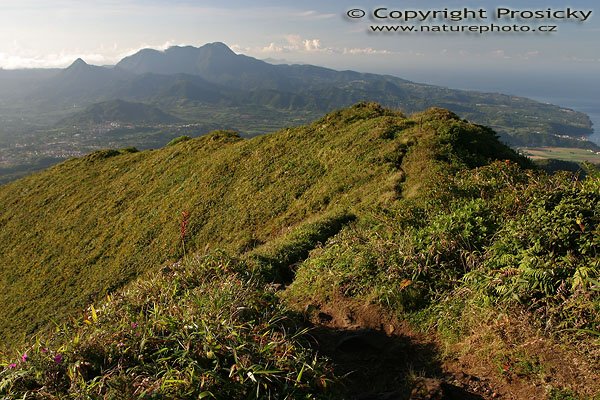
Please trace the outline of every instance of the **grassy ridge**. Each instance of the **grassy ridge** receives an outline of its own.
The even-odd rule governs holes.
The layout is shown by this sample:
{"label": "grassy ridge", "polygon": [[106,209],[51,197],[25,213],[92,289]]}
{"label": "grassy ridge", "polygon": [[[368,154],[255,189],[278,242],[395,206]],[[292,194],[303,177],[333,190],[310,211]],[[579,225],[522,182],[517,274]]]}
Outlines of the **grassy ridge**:
{"label": "grassy ridge", "polygon": [[[433,110],[410,119],[374,104],[362,104],[334,113],[306,127],[289,129],[245,141],[232,132],[219,132],[154,151],[139,152],[106,150],[68,161],[46,171],[0,187],[0,285],[3,289],[0,294],[0,332],[6,344],[37,330],[52,319],[67,315],[120,286],[145,271],[182,256],[183,252],[208,247],[221,247],[235,252],[244,251],[283,234],[302,221],[331,211],[342,210],[355,214],[363,209],[392,201],[398,197],[401,183],[415,188],[432,170],[427,160],[432,157],[444,159],[463,157],[454,153],[449,143],[463,130],[468,142],[456,144],[458,150],[475,154],[478,139],[490,151],[467,162],[480,162],[487,157],[517,157],[514,153],[495,141],[493,133],[483,128],[463,122],[448,112]],[[415,157],[415,162],[400,166],[407,150],[419,143],[426,153],[433,140],[441,140],[438,153]],[[188,215],[184,243],[181,239],[180,227],[184,211]]]}
{"label": "grassy ridge", "polygon": [[[336,131],[315,134],[319,130],[313,126],[245,141],[232,132],[219,132],[157,151],[133,153],[110,151],[100,151],[83,158],[71,160],[49,170],[1,188],[0,242],[2,246],[0,263],[3,292],[0,296],[3,312],[0,330],[4,338],[14,338],[15,333],[31,332],[48,321],[50,316],[71,312],[144,271],[181,256],[183,251],[180,235],[181,213],[190,213],[185,239],[188,250],[211,245],[234,249],[247,247],[279,234],[308,216],[339,206],[358,206],[369,189],[355,184],[368,181],[373,192],[382,183],[369,178],[391,168],[381,160],[386,147],[364,147],[367,137]],[[350,154],[354,155],[360,168],[353,168],[338,159]]]}
{"label": "grassy ridge", "polygon": [[[571,353],[596,354],[600,329],[600,235],[600,174],[592,169],[583,181],[565,173],[551,176],[528,168],[530,163],[497,141],[492,130],[466,122],[444,109],[432,109],[408,118],[370,103],[331,113],[308,127],[291,129],[247,141],[230,132],[216,132],[204,138],[179,140],[159,151],[142,152],[106,150],[77,159],[0,189],[2,236],[2,282],[3,332],[12,343],[27,332],[38,331],[36,339],[2,356],[5,367],[0,373],[0,393],[12,396],[35,395],[146,398],[336,397],[336,378],[328,361],[318,357],[293,309],[308,312],[331,306],[331,300],[376,304],[424,330],[434,330],[444,345],[478,343],[474,349],[502,380],[522,379],[536,387],[535,398],[597,398],[598,388],[593,375],[553,372],[558,366],[519,342],[512,330],[492,331],[500,319],[516,325],[524,315],[532,331],[530,344],[552,336],[565,344],[578,343]],[[53,335],[38,330],[52,317],[59,321]],[[93,303],[80,318],[67,323],[67,317]],[[279,282],[290,283],[278,296],[273,291]],[[96,300],[107,291],[114,293],[103,303]],[[183,257],[183,262],[165,263]]]}

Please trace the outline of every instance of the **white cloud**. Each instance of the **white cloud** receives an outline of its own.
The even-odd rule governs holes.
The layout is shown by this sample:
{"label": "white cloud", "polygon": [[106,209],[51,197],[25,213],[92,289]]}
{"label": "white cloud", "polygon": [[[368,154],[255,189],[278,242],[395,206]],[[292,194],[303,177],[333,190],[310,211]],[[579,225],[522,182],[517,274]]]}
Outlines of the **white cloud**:
{"label": "white cloud", "polygon": [[297,48],[302,44],[303,40],[301,36],[293,34],[289,34],[284,36],[289,46],[294,47],[292,48]]}
{"label": "white cloud", "polygon": [[116,63],[125,57],[131,55],[144,48],[151,48],[159,50],[164,50],[178,44],[173,41],[169,41],[159,44],[153,44],[143,43],[138,46],[131,48],[121,48],[118,44],[114,43],[111,45],[103,45],[96,49],[92,50],[64,50],[42,54],[29,48],[20,45],[17,41],[13,41],[6,49],[0,49],[0,68],[7,69],[36,68],[60,68],[67,67],[78,58],[81,58],[90,64],[97,65],[111,65]]}
{"label": "white cloud", "polygon": [[501,49],[498,49],[491,52],[491,56],[494,58],[507,59],[511,59],[512,57],[508,55],[507,55],[505,51]]}
{"label": "white cloud", "polygon": [[252,50],[251,48],[242,46],[238,44],[234,44],[229,46],[233,52],[238,53],[238,54],[241,53],[245,54],[251,52]]}
{"label": "white cloud", "polygon": [[281,46],[276,45],[276,44],[272,42],[267,46],[263,47],[261,50],[261,52],[268,53],[280,53],[284,51],[284,48]]}
{"label": "white cloud", "polygon": [[323,48],[321,40],[317,38],[307,39],[295,34],[289,34],[284,36],[283,35],[284,42],[280,43],[271,42],[267,45],[257,48],[246,48],[239,46],[231,47],[235,51],[239,50],[243,52],[244,50],[249,53],[294,53],[317,52],[333,52],[335,49]]}
{"label": "white cloud", "polygon": [[570,56],[566,56],[568,57],[563,57],[563,60],[569,62],[586,63],[600,63],[600,58],[586,57]]}
{"label": "white cloud", "polygon": [[368,48],[344,48],[342,52],[343,54],[358,55],[390,55],[395,54],[395,52],[387,50],[382,50],[374,49],[370,47],[366,47]]}
{"label": "white cloud", "polygon": [[309,52],[322,50],[321,45],[321,41],[318,39],[308,39],[303,41],[304,49]]}
{"label": "white cloud", "polygon": [[123,58],[130,55],[134,54],[143,49],[147,49],[149,48],[163,51],[171,47],[176,46],[186,46],[186,44],[177,42],[172,40],[167,41],[160,44],[153,44],[143,43],[136,47],[127,49],[125,50],[121,50],[118,55],[116,55],[115,61],[118,61]]}
{"label": "white cloud", "polygon": [[106,63],[106,58],[104,55],[95,53],[81,54],[74,54],[65,52],[49,54],[43,56],[39,56],[23,54],[9,54],[0,52],[0,67],[4,69],[40,68],[61,68],[69,65],[76,59],[80,57],[93,64],[99,64],[101,65]]}
{"label": "white cloud", "polygon": [[299,12],[301,13],[295,14],[299,17],[303,18],[319,20],[322,19],[329,19],[333,18],[337,16],[336,14],[326,13],[321,13],[317,11],[313,10],[308,10],[310,11]]}
{"label": "white cloud", "polygon": [[520,55],[520,58],[526,60],[534,59],[542,55],[542,53],[541,52],[536,50],[537,51],[530,51],[523,53],[525,54]]}
{"label": "white cloud", "polygon": [[504,57],[505,55],[505,51],[499,49],[497,50],[492,51],[492,55],[496,57]]}
{"label": "white cloud", "polygon": [[230,46],[237,53],[244,53],[261,57],[265,54],[269,55],[286,53],[291,54],[305,55],[310,54],[337,54],[354,56],[369,55],[393,55],[402,53],[393,51],[368,47],[339,48],[335,47],[325,46],[322,40],[318,38],[305,38],[296,34],[288,34],[283,36],[281,42],[271,42],[265,46],[255,47],[245,47],[237,45]]}

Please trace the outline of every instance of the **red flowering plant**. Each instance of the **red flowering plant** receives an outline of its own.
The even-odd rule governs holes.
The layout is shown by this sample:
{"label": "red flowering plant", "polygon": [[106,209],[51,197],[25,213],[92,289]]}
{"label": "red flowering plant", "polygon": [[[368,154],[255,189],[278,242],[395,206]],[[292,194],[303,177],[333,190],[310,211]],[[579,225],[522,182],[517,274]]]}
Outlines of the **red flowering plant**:
{"label": "red flowering plant", "polygon": [[188,225],[190,216],[190,213],[187,211],[182,211],[181,215],[180,230],[180,240],[182,244],[183,252],[184,256],[186,253],[185,242],[188,231],[187,230]]}

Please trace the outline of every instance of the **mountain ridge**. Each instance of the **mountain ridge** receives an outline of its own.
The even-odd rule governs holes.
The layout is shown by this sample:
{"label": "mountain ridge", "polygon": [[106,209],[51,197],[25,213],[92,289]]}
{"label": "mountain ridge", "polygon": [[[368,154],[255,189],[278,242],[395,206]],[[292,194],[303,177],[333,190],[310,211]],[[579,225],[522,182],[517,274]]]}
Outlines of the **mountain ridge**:
{"label": "mountain ridge", "polygon": [[[456,132],[448,137],[462,152],[444,155],[473,167],[501,157],[527,164],[525,159],[498,142],[491,130],[461,121],[453,114],[435,108],[407,120],[402,114],[372,104],[362,103],[353,107],[334,112],[306,127],[288,128],[273,134],[247,139],[228,131],[217,132],[158,150],[137,152],[109,150],[96,152],[82,158],[70,160],[44,171],[0,187],[0,243],[4,243],[0,258],[0,287],[8,288],[0,295],[0,304],[9,320],[30,332],[51,316],[39,303],[52,304],[55,310],[64,312],[118,286],[152,266],[183,255],[176,230],[180,212],[190,212],[189,238],[185,248],[190,251],[209,245],[238,250],[255,241],[264,242],[282,230],[313,216],[340,209],[359,210],[368,204],[393,201],[402,184],[406,193],[416,192],[425,175],[418,167],[400,166],[405,153],[423,147],[435,153],[443,151],[430,144],[447,134],[441,132],[452,127]],[[29,300],[38,305],[30,309],[15,298],[25,286],[38,294]],[[30,281],[21,269],[29,270],[34,264],[40,279],[25,285],[21,280]],[[11,324],[5,318],[0,324],[0,332],[8,338]],[[245,226],[254,226],[253,232],[245,232]]]}
{"label": "mountain ridge", "polygon": [[[492,129],[470,122],[445,109],[433,108],[408,116],[375,103],[359,103],[327,114],[307,125],[247,139],[232,131],[216,131],[198,138],[181,137],[158,150],[100,150],[0,187],[0,394],[9,398],[137,397],[196,398],[383,398],[419,395],[490,400],[500,397],[593,399],[600,391],[598,380],[597,328],[599,324],[598,268],[600,213],[600,172],[589,168],[587,178],[565,173],[549,175],[531,168],[531,162],[500,142]],[[420,377],[413,378],[416,359]]]}

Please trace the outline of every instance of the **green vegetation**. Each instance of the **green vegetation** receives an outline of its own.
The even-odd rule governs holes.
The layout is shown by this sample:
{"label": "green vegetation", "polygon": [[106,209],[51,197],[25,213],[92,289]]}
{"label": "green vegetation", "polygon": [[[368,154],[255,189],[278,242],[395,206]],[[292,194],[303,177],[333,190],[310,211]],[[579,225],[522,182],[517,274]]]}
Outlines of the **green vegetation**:
{"label": "green vegetation", "polygon": [[[65,163],[0,188],[0,244],[0,287],[7,288],[0,293],[0,307],[4,310],[0,322],[0,331],[6,343],[26,333],[32,333],[53,319],[63,317],[148,270],[183,255],[182,239],[179,232],[182,212],[189,212],[189,222],[183,241],[188,252],[208,247],[239,251],[282,235],[304,221],[335,210],[356,210],[394,199],[401,172],[394,163],[398,155],[399,142],[386,136],[388,132],[410,126],[404,117],[379,107],[364,105],[330,115],[308,127],[290,129],[244,141],[234,132],[220,131],[158,150],[121,154],[115,151],[100,151]],[[420,134],[418,128],[413,128],[403,141]]]}
{"label": "green vegetation", "polygon": [[[325,360],[318,357],[311,350],[300,320],[278,305],[272,292],[266,291],[242,264],[221,254],[213,254],[188,259],[147,276],[131,284],[117,295],[111,296],[100,306],[88,308],[83,319],[71,324],[58,326],[51,341],[38,341],[17,357],[18,367],[9,368],[0,374],[0,393],[29,393],[36,398],[71,395],[80,398],[216,398],[225,399],[258,397],[281,398],[308,398],[326,388],[333,377]],[[66,343],[64,338],[75,338]]]}
{"label": "green vegetation", "polygon": [[364,103],[329,114],[313,124],[247,140],[230,131],[218,131],[201,138],[180,141],[157,151],[101,151],[65,163],[0,188],[0,282],[1,332],[7,347],[3,357],[6,367],[0,374],[0,393],[15,397],[30,395],[109,397],[121,392],[124,398],[178,397],[259,398],[340,398],[343,389],[330,361],[320,356],[309,336],[304,315],[346,302],[380,307],[424,332],[435,333],[442,347],[454,357],[477,341],[478,352],[498,381],[522,380],[540,388],[552,379],[546,398],[594,398],[600,391],[594,377],[562,375],[544,348],[522,347],[520,341],[563,343],[562,351],[582,357],[576,368],[595,365],[600,337],[600,173],[591,167],[583,180],[565,172],[548,175],[498,141],[493,130],[465,121],[448,111],[435,108],[407,117],[371,103]]}
{"label": "green vegetation", "polygon": [[79,112],[65,119],[61,120],[59,124],[65,126],[73,125],[80,126],[92,126],[98,124],[120,123],[129,124],[142,124],[146,125],[165,124],[178,122],[178,119],[164,112],[158,108],[147,104],[130,102],[119,100],[113,100],[94,104]]}
{"label": "green vegetation", "polygon": [[184,135],[179,137],[178,137],[171,140],[166,146],[172,146],[177,144],[191,139],[192,138],[186,135]]}
{"label": "green vegetation", "polygon": [[447,319],[445,301],[453,302],[452,307],[470,307],[463,296],[453,296],[455,292],[468,291],[473,303],[501,307],[522,306],[531,311],[548,332],[568,330],[598,334],[600,302],[598,296],[599,285],[598,228],[600,221],[600,182],[597,176],[576,183],[567,175],[548,176],[521,169],[513,163],[498,162],[475,170],[467,170],[439,181],[417,200],[410,203],[400,202],[397,209],[388,208],[385,215],[377,215],[378,223],[363,221],[345,230],[332,244],[312,253],[310,258],[299,268],[294,282],[287,291],[289,298],[322,303],[340,289],[344,295],[383,303],[395,309],[409,312],[426,309],[431,303],[437,306],[428,310],[434,324],[439,310],[443,319]]}

